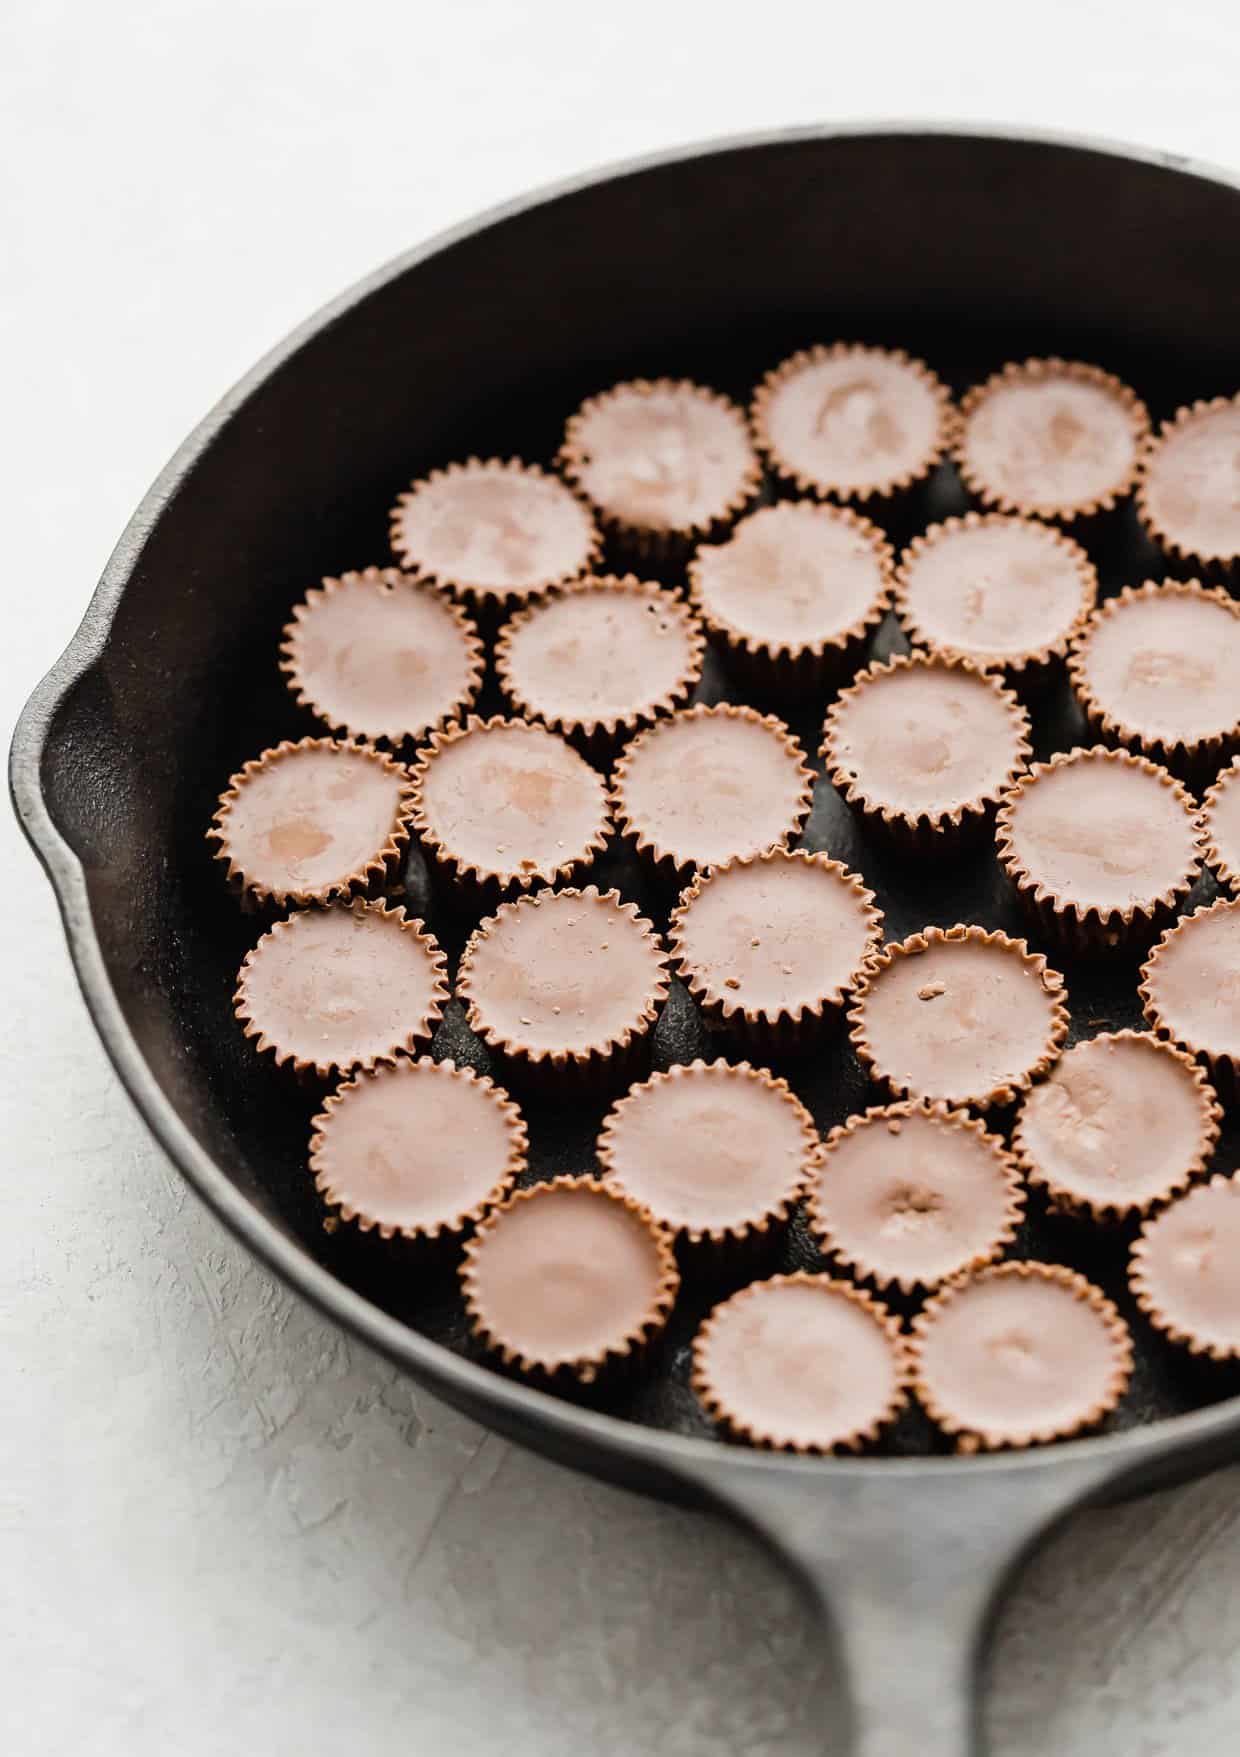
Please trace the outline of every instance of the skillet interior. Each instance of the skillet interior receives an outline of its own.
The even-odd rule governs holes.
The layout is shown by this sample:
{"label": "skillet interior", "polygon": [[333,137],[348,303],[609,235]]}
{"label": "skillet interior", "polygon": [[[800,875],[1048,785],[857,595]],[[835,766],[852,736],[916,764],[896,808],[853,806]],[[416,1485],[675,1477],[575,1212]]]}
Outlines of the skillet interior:
{"label": "skillet interior", "polygon": [[[43,782],[50,809],[85,865],[99,945],[131,1030],[180,1118],[247,1199],[320,1263],[428,1337],[465,1348],[459,1309],[449,1293],[422,1288],[379,1253],[324,1234],[303,1161],[313,1098],[252,1058],[231,1017],[232,976],[258,929],[227,898],[201,835],[226,775],[267,743],[311,729],[275,673],[275,645],[289,606],[321,573],[386,559],[386,510],[400,486],[430,465],[475,451],[549,458],[565,415],[585,393],[627,373],[688,372],[737,395],[794,346],[839,334],[900,344],[926,356],[957,388],[1008,358],[1055,351],[1098,361],[1132,381],[1159,417],[1193,396],[1233,390],[1239,378],[1229,296],[1240,268],[1240,197],[1224,186],[1139,162],[1042,143],[899,135],[795,140],[679,161],[582,190],[515,215],[390,278],[315,333],[252,391],[192,465],[139,550],[104,653],[64,702],[46,750]],[[891,935],[958,918],[1019,930],[1019,918],[988,859],[941,875],[914,874],[869,852],[825,785],[805,840],[858,866],[879,896]],[[1228,1379],[1187,1372],[1137,1324],[1139,1372],[1115,1423],[1124,1427],[1200,1405],[1234,1390]],[[682,1433],[708,1432],[685,1385],[686,1343],[709,1296],[687,1297],[654,1376],[615,1412]],[[584,1169],[604,1105],[569,1117],[529,1105],[536,1174]],[[1131,971],[1095,976],[1065,964],[1077,1032],[1137,1022]],[[867,1099],[856,1064],[844,1053],[827,1065],[784,1068],[825,1127]],[[1027,1249],[1078,1263],[1112,1292],[1122,1292],[1122,1249],[1035,1223]],[[710,1051],[686,996],[677,995],[659,1029],[658,1055],[670,1060]],[[1064,700],[1039,723],[1039,756],[1080,736]],[[1146,572],[1136,539],[1103,563],[1108,588]],[[928,1448],[930,1435],[910,1416],[892,1443],[903,1452]],[[453,1018],[436,1048],[475,1059]],[[432,920],[454,952],[468,922]],[[793,722],[814,751],[819,712]],[[1217,1163],[1235,1165],[1235,1129],[1227,1130]],[[717,670],[707,693],[728,693]]]}

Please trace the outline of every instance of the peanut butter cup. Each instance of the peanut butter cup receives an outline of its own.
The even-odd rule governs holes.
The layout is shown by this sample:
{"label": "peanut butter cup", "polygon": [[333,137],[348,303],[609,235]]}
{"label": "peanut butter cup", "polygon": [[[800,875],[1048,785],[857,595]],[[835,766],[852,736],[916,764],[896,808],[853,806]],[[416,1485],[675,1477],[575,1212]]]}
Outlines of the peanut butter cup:
{"label": "peanut butter cup", "polygon": [[672,915],[667,938],[679,973],[710,1023],[729,1027],[760,1048],[792,1048],[826,1020],[837,1017],[845,998],[881,942],[882,916],[858,876],[824,854],[777,850],[728,862],[695,879]]}
{"label": "peanut butter cup", "polygon": [[587,506],[565,483],[518,459],[473,459],[432,472],[400,496],[391,514],[391,545],[405,567],[494,615],[496,610],[525,601],[586,572],[598,558],[599,536]]}
{"label": "peanut butter cup", "polygon": [[466,1247],[461,1277],[467,1312],[477,1334],[507,1365],[524,1374],[553,1380],[571,1378],[586,1384],[639,1364],[647,1347],[664,1329],[679,1286],[671,1235],[626,1193],[589,1178],[563,1177],[518,1191],[489,1212]]}
{"label": "peanut butter cup", "polygon": [[1127,1388],[1132,1364],[1131,1337],[1115,1306],[1084,1277],[1060,1265],[1021,1261],[991,1266],[947,1286],[914,1321],[911,1346],[913,1389],[930,1417],[965,1451],[1029,1446],[1081,1433],[1098,1425],[1115,1407]]}
{"label": "peanut butter cup", "polygon": [[435,939],[402,909],[376,902],[355,901],[350,905],[300,911],[275,923],[242,962],[235,998],[236,1015],[259,1052],[272,1054],[277,1064],[291,1063],[296,1072],[313,1071],[322,1077],[359,1067],[368,1069],[427,1043],[440,1020],[448,994],[445,959]]}
{"label": "peanut butter cup", "polygon": [[1067,1050],[1046,1080],[1032,1089],[1022,1101],[1011,1140],[1032,1182],[1042,1185],[1056,1206],[1104,1221],[1143,1211],[1181,1189],[1204,1170],[1218,1137],[1222,1111],[1200,1067],[1183,1051],[1148,1034],[1127,1030],[1086,1039]]}
{"label": "peanut butter cup", "polygon": [[782,1079],[748,1064],[698,1061],[658,1073],[630,1090],[607,1115],[597,1146],[597,1159],[608,1179],[624,1189],[681,1238],[693,1244],[736,1242],[763,1237],[786,1222],[815,1165],[820,1141],[811,1116]]}
{"label": "peanut butter cup", "polygon": [[438,863],[479,898],[497,903],[502,893],[557,881],[589,866],[605,846],[610,823],[606,784],[600,775],[566,742],[543,727],[512,719],[471,717],[465,724],[434,735],[413,770],[414,791],[413,826]]}
{"label": "peanut butter cup", "polygon": [[469,1023],[490,1046],[507,1056],[518,1071],[556,1076],[563,1091],[570,1076],[581,1082],[624,1073],[648,1046],[648,1035],[667,994],[667,963],[654,929],[616,892],[589,888],[538,892],[502,905],[473,935],[460,962],[456,993],[467,1008]]}
{"label": "peanut butter cup", "polygon": [[828,776],[845,801],[860,812],[866,826],[907,851],[927,856],[949,855],[987,832],[1000,795],[1020,775],[1031,753],[1029,717],[1010,690],[968,661],[918,653],[868,667],[839,695],[826,716],[822,754]]}
{"label": "peanut butter cup", "polygon": [[1178,411],[1172,420],[1162,426],[1146,460],[1137,495],[1138,514],[1149,535],[1180,567],[1231,582],[1235,579],[1240,558],[1240,400],[1239,396],[1199,402]]}
{"label": "peanut butter cup", "polygon": [[965,658],[986,669],[1001,669],[1012,686],[1033,691],[1050,681],[1096,602],[1099,579],[1086,551],[1058,528],[1013,515],[973,513],[932,526],[905,550],[897,574],[896,611],[911,641],[941,655]]}
{"label": "peanut butter cup", "polygon": [[877,953],[861,975],[848,1014],[854,1047],[863,1064],[898,1093],[915,1098],[987,1108],[1008,1103],[1052,1067],[1062,1051],[1069,1024],[1063,978],[1022,941],[977,927],[958,925],[945,930],[933,926]]}
{"label": "peanut butter cup", "polygon": [[691,596],[709,632],[723,646],[730,671],[759,689],[805,691],[836,682],[854,672],[890,601],[893,557],[882,531],[849,508],[787,501],[760,509],[741,520],[728,540],[701,548],[689,565]]}
{"label": "peanut butter cup", "polygon": [[473,706],[483,674],[483,649],[474,624],[457,604],[430,584],[398,570],[373,568],[326,579],[295,607],[284,632],[280,667],[299,703],[330,725],[358,738],[385,739],[394,746],[417,739]]}
{"label": "peanut butter cup", "polygon": [[1224,886],[1234,893],[1240,893],[1240,759],[1234,759],[1204,796],[1202,822],[1206,843],[1205,860],[1217,873]]}
{"label": "peanut butter cup", "polygon": [[606,534],[635,553],[656,556],[677,553],[696,541],[719,537],[757,494],[761,475],[742,411],[725,396],[687,380],[629,381],[588,399],[568,421],[558,462],[566,477],[593,505]]}
{"label": "peanut butter cup", "polygon": [[1130,1278],[1131,1291],[1144,1315],[1173,1341],[1214,1361],[1240,1360],[1240,1278],[1235,1271],[1240,1258],[1240,1177],[1216,1175],[1204,1184],[1188,1191],[1147,1221],[1132,1251]]}
{"label": "peanut butter cup", "polygon": [[1143,402],[1121,381],[1093,365],[1047,357],[1008,365],[968,392],[963,400],[956,447],[957,468],[970,492],[998,510],[1066,522],[1084,520],[1109,510],[1132,490],[1149,441],[1149,417]]}
{"label": "peanut butter cup", "polygon": [[504,692],[518,710],[563,734],[596,760],[610,757],[621,740],[687,701],[701,674],[705,640],[696,618],[680,593],[630,576],[585,579],[516,614],[499,634],[495,651],[496,671]]}
{"label": "peanut butter cup", "polygon": [[949,1277],[992,1261],[1012,1243],[1025,1208],[1020,1171],[1002,1142],[964,1111],[906,1102],[870,1109],[831,1131],[809,1190],[807,1207],[811,1228],[830,1254],[881,1289],[895,1285],[905,1292],[934,1286]]}
{"label": "peanut butter cup", "polygon": [[876,1440],[906,1401],[907,1371],[904,1346],[898,1327],[882,1305],[851,1283],[799,1272],[752,1283],[713,1309],[694,1341],[692,1383],[705,1408],[730,1438],[760,1447],[804,1453],[850,1452]]}
{"label": "peanut butter cup", "polygon": [[526,1166],[527,1132],[519,1110],[504,1092],[484,1076],[453,1062],[402,1058],[375,1071],[360,1073],[331,1093],[312,1125],[309,1165],[324,1201],[344,1220],[388,1239],[397,1235],[412,1242],[456,1236],[505,1195]]}
{"label": "peanut butter cup", "polygon": [[207,835],[216,846],[216,858],[226,865],[228,879],[253,901],[304,904],[333,901],[380,886],[394,872],[408,840],[413,787],[408,771],[383,753],[369,747],[327,739],[309,738],[272,747],[231,777]]}
{"label": "peanut butter cup", "polygon": [[1204,841],[1191,795],[1164,768],[1127,751],[1099,747],[1057,754],[1048,764],[1037,763],[1003,796],[996,823],[997,857],[1041,930],[1076,952],[1086,953],[1149,939],[1172,920],[1200,872]]}
{"label": "peanut butter cup", "polygon": [[766,375],[754,393],[750,415],[757,444],[770,469],[784,486],[821,499],[883,501],[924,481],[947,451],[953,428],[953,413],[946,388],[924,363],[902,352],[841,342],[797,352]]}
{"label": "peanut butter cup", "polygon": [[786,845],[801,830],[811,808],[813,779],[798,742],[782,721],[744,706],[724,704],[684,709],[643,732],[627,746],[614,767],[612,797],[617,826],[649,864],[671,877],[688,874],[694,866],[706,866]]}
{"label": "peanut butter cup", "polygon": [[1128,587],[1095,610],[1068,659],[1074,688],[1089,719],[1108,741],[1134,748],[1192,783],[1213,775],[1240,747],[1240,605],[1222,590],[1203,588],[1196,580]]}
{"label": "peanut butter cup", "polygon": [[1240,1089],[1240,900],[1227,897],[1184,917],[1160,938],[1142,968],[1140,990],[1145,1016],[1154,1029],[1204,1059],[1225,1102],[1234,1098]]}

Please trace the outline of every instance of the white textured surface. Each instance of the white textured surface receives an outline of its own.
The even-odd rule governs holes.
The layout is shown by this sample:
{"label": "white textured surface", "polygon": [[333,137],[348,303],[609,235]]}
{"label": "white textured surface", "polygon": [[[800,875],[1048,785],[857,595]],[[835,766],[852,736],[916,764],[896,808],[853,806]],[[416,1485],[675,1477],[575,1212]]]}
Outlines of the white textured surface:
{"label": "white textured surface", "polygon": [[[103,1061],[75,992],[49,893],[5,820],[3,946],[10,1052],[0,1122],[9,1190],[0,1237],[0,1748],[16,1757],[215,1757],[215,1753],[614,1757],[817,1751],[828,1680],[818,1631],[772,1565],[723,1527],[597,1486],[514,1451],[422,1396],[273,1285],[193,1202],[144,1137]],[[5,719],[68,637],[112,541],[158,466],[217,394],[292,323],[357,275],[431,230],[524,187],[608,157],[730,129],[828,117],[916,115],[1041,123],[1134,138],[1240,165],[1235,89],[1240,12],[1225,0],[1175,9],[1115,0],[1047,0],[1026,12],[991,4],[858,6],[850,19],[770,0],[750,10],[634,0],[616,8],[516,0],[334,5],[251,0],[10,0],[0,13],[0,217],[5,254],[0,442],[5,490]],[[1033,1565],[1002,1626],[988,1717],[999,1757],[1052,1751],[1122,1757],[1234,1750],[1240,1742],[1240,1530],[1234,1471],[1153,1502],[1081,1518]]]}

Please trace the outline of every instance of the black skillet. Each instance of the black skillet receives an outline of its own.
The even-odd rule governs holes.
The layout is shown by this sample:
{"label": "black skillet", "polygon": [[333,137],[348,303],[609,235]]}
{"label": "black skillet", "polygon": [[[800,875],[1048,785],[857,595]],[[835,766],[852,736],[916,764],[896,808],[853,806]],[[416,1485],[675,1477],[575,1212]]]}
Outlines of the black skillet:
{"label": "black skillet", "polygon": [[[1032,1543],[1072,1509],[1206,1471],[1240,1451],[1240,1397],[1176,1359],[1138,1322],[1135,1386],[1103,1436],[1017,1456],[952,1459],[911,1416],[882,1457],[804,1462],[718,1444],[686,1387],[687,1342],[709,1296],[692,1290],[650,1382],[621,1405],[590,1410],[529,1390],[478,1365],[450,1289],[421,1290],[321,1227],[303,1167],[310,1099],[255,1063],[229,1015],[231,977],[256,928],[226,899],[201,837],[223,778],[264,744],[305,727],[275,674],[276,637],[290,605],[320,575],[385,557],[385,509],[411,475],[472,451],[549,458],[565,415],[586,393],[630,372],[692,374],[739,394],[795,345],[842,336],[903,345],[926,356],[959,388],[1007,359],[1052,351],[1102,363],[1134,383],[1156,412],[1240,384],[1240,185],[1176,158],[1056,139],[887,129],[809,130],[666,156],[517,203],[411,253],[344,296],[277,348],[185,441],[124,532],[72,645],[32,696],[14,735],[10,781],[19,816],[54,884],[87,1005],[121,1077],[155,1136],[200,1194],[250,1248],[325,1311],[482,1423],[566,1463],[637,1489],[712,1506],[761,1534],[812,1586],[839,1640],[856,1749],[870,1757],[958,1757],[975,1739],[976,1668],[997,1590]],[[806,841],[857,864],[879,892],[893,936],[929,921],[1018,924],[990,860],[928,877],[875,856],[824,785]],[[1077,1034],[1136,1020],[1132,971],[1067,969]],[[1034,1217],[1023,1248],[1075,1262],[1123,1300],[1123,1250]],[[599,1116],[532,1110],[536,1173],[585,1168]],[[826,1126],[864,1095],[859,1071],[844,1050],[788,1072]],[[708,1047],[690,1003],[677,993],[659,1027],[657,1059],[682,1060]],[[1101,561],[1108,589],[1152,565],[1131,532]],[[1038,719],[1043,753],[1081,735],[1063,699]],[[436,1049],[478,1055],[459,1019],[449,1020]],[[442,922],[449,943],[469,924]],[[1219,1163],[1236,1163],[1229,1131]]]}

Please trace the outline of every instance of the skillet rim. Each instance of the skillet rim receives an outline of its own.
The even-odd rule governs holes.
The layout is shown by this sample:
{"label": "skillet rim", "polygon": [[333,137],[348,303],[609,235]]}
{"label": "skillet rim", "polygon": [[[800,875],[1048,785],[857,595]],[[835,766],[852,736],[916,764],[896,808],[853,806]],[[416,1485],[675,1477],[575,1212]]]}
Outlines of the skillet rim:
{"label": "skillet rim", "polygon": [[375,293],[447,249],[535,209],[608,183],[710,157],[832,140],[937,139],[979,144],[1004,142],[1122,160],[1240,191],[1240,176],[1192,156],[1064,131],[949,122],[885,121],[833,125],[811,124],[716,137],[598,166],[493,206],[409,249],[358,281],[288,333],[220,399],[175,451],[125,526],[70,643],[33,691],[17,721],[10,751],[9,784],[16,815],[53,887],[79,985],[107,1055],[151,1135],[206,1205],[261,1262],[317,1309],[475,1420],[581,1468],[654,1492],[671,1481],[700,1495],[770,1480],[772,1469],[788,1484],[830,1480],[841,1485],[896,1480],[994,1483],[1060,1467],[1085,1467],[1103,1489],[1129,1477],[1190,1474],[1193,1455],[1221,1459],[1240,1438],[1240,1397],[1119,1433],[1015,1452],[974,1457],[800,1458],[750,1450],[655,1429],[563,1401],[463,1358],[392,1317],[330,1274],[250,1202],[181,1121],[127,1027],[95,934],[84,869],[51,815],[42,785],[43,766],[61,707],[106,649],[119,604],[146,542],[189,472],[251,395],[304,346]]}

